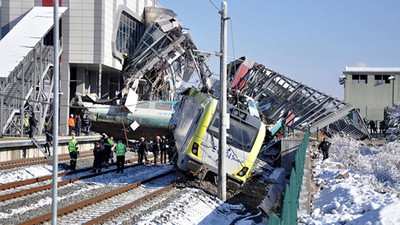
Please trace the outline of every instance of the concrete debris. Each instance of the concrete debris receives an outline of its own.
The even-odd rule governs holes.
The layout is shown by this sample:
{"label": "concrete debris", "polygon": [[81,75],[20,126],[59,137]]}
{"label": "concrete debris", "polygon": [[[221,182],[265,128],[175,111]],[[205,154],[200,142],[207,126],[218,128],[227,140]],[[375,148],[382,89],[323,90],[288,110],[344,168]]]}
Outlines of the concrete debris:
{"label": "concrete debris", "polygon": [[393,107],[386,107],[384,110],[384,122],[383,120],[386,129],[385,130],[385,137],[386,141],[390,142],[398,140],[400,140],[400,106],[395,106]]}

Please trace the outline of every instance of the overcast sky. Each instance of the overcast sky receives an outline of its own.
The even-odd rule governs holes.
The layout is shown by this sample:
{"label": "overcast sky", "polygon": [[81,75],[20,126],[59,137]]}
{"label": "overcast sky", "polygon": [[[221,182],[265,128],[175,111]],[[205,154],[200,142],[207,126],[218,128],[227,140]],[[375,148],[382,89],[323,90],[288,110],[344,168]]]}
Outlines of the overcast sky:
{"label": "overcast sky", "polygon": [[[392,67],[400,67],[400,0],[329,0],[319,1],[304,0],[300,1],[290,0],[277,1],[263,0],[233,1],[228,1],[228,16],[232,19],[228,24],[228,62],[240,57],[245,56],[278,72],[332,96],[343,99],[344,88],[338,82],[338,78],[347,66]],[[220,16],[217,9],[221,7],[221,0],[158,0],[164,7],[171,9],[178,14],[178,18],[189,30],[198,48],[204,51],[216,51],[220,49]],[[219,59],[214,56],[210,63],[213,73],[219,73]]]}

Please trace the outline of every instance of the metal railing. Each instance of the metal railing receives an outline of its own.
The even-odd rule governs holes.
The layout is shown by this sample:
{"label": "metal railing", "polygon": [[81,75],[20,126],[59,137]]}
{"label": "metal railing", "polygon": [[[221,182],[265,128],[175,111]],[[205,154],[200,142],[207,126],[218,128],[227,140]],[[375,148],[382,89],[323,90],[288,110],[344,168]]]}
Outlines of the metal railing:
{"label": "metal railing", "polygon": [[23,59],[8,76],[5,80],[1,81],[0,90],[1,96],[0,126],[1,124],[0,136],[24,136],[24,126],[23,122],[25,114],[34,112],[38,121],[38,128],[39,132],[42,131],[45,120],[49,110],[48,104],[50,103],[52,96],[52,91],[53,81],[52,77],[53,53],[53,46],[48,46],[43,44],[43,38]]}

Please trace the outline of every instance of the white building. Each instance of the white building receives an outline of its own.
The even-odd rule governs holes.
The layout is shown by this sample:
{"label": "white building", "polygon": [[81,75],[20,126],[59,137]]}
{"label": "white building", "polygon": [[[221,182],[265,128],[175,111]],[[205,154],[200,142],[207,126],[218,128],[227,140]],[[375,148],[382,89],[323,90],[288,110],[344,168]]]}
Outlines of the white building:
{"label": "white building", "polygon": [[[60,69],[60,90],[62,94],[60,100],[60,125],[61,133],[66,133],[68,116],[74,109],[69,109],[69,103],[75,92],[84,93],[96,93],[103,98],[112,97],[119,88],[122,80],[120,76],[123,60],[122,54],[132,52],[145,30],[144,8],[148,6],[160,7],[156,0],[83,0],[59,0],[59,5],[68,8],[61,20],[62,50]],[[0,38],[5,36],[18,22],[25,15],[35,6],[52,7],[53,0],[0,0],[1,29]]]}

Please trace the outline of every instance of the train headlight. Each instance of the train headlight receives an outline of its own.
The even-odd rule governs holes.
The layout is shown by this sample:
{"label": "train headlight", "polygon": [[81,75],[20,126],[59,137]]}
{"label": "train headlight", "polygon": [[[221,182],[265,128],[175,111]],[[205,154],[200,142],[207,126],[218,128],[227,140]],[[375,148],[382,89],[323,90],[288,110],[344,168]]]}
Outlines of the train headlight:
{"label": "train headlight", "polygon": [[194,142],[192,148],[192,153],[197,156],[198,154],[198,147],[199,147],[198,143]]}
{"label": "train headlight", "polygon": [[248,167],[243,167],[241,171],[239,171],[237,175],[242,177],[247,173],[248,169]]}

